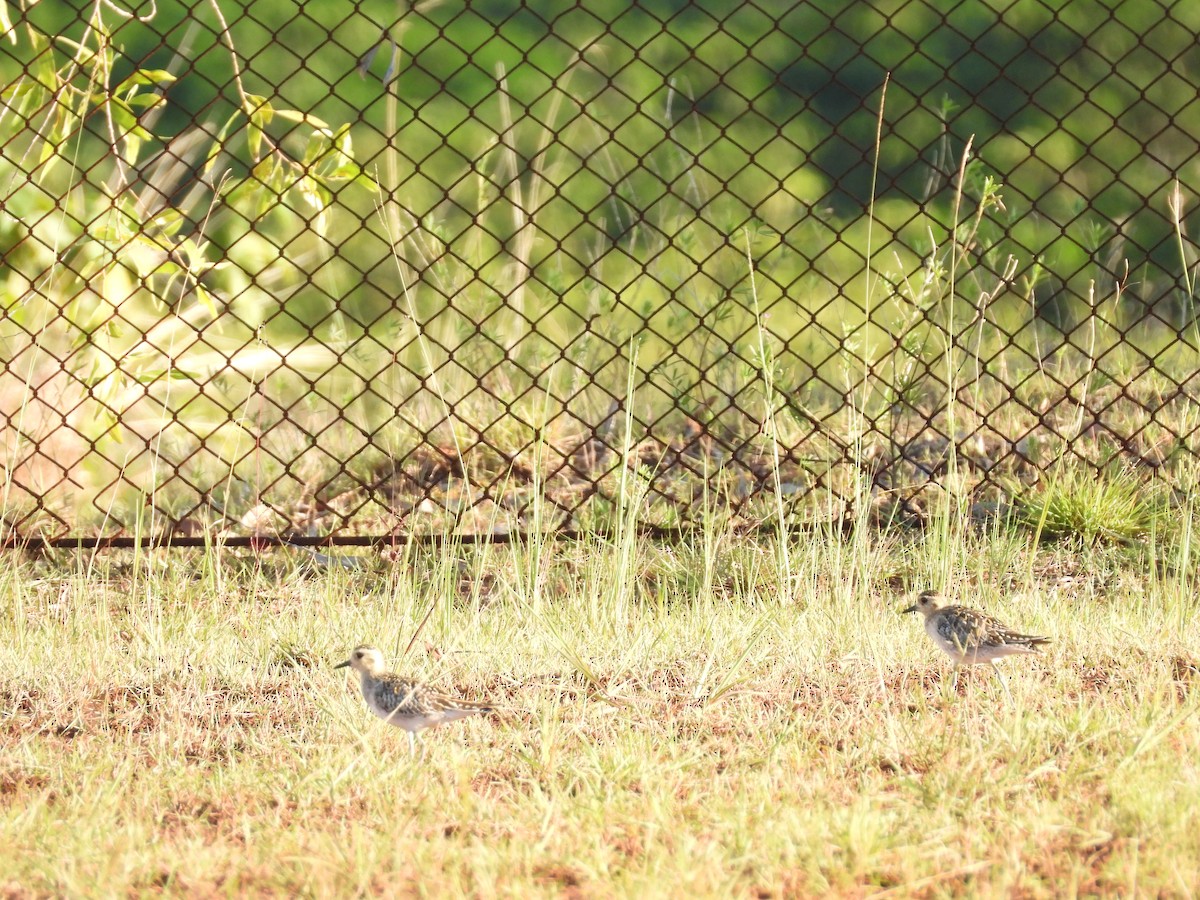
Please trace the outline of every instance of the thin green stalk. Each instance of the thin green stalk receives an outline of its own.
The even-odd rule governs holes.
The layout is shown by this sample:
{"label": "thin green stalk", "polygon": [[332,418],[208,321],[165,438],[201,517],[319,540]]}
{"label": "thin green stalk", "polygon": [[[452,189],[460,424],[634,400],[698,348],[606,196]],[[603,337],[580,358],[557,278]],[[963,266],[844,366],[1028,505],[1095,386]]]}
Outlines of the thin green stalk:
{"label": "thin green stalk", "polygon": [[775,409],[776,405],[774,378],[774,353],[768,349],[765,337],[766,331],[759,304],[754,261],[748,228],[743,230],[747,266],[750,283],[758,346],[758,354],[764,386],[764,416],[763,425],[770,443],[775,506],[779,537],[778,548],[779,574],[781,583],[790,584],[792,571],[788,524],[783,499],[783,486],[780,471],[780,439]]}

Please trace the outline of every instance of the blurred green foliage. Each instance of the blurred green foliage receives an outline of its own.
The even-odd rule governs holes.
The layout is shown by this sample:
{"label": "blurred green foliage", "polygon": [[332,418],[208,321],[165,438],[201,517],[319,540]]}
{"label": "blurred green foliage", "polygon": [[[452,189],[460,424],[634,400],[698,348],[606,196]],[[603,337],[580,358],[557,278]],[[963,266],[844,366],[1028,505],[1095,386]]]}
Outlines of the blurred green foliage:
{"label": "blurred green foliage", "polygon": [[[414,443],[446,441],[460,423],[506,447],[524,448],[560,408],[595,429],[621,400],[636,342],[641,429],[675,434],[691,416],[743,446],[763,411],[762,370],[769,365],[802,430],[816,409],[838,410],[857,390],[873,423],[901,407],[927,413],[966,372],[1015,390],[1054,353],[1114,381],[1154,357],[1172,373],[1192,366],[1195,325],[1188,202],[1198,194],[1200,7],[1092,0],[992,2],[657,3],[653,7],[609,0],[338,5],[293,2],[145,3],[131,7],[42,0],[25,8],[5,0],[14,27],[0,45],[0,81],[24,97],[75,61],[75,119],[50,141],[41,104],[4,143],[3,298],[25,340],[58,315],[71,371],[90,389],[115,376],[142,383],[184,428],[176,458],[188,458],[201,443],[230,471],[279,426],[302,448],[278,449],[270,464],[296,478],[290,455],[315,449],[328,408],[342,410],[349,450],[400,454]],[[109,64],[95,67],[77,48],[100,33]],[[127,412],[113,385],[101,396],[111,420]],[[1177,228],[1166,200],[1177,182],[1182,200]],[[120,92],[140,77],[138,107]]]}

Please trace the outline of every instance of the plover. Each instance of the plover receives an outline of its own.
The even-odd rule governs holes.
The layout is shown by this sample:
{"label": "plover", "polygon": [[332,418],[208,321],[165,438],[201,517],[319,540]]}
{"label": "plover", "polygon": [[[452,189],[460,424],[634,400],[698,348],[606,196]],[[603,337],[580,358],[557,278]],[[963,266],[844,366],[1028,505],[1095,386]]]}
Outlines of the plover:
{"label": "plover", "polygon": [[926,631],[938,647],[954,661],[954,678],[952,690],[956,687],[959,667],[963,665],[986,664],[992,666],[1011,701],[1011,694],[1001,673],[995,666],[995,660],[1011,655],[1036,653],[1039,646],[1050,642],[1050,638],[1017,633],[995,618],[974,609],[957,605],[948,605],[940,591],[926,590],[920,594],[915,604],[905,609],[903,613],[920,612],[924,617]]}
{"label": "plover", "polygon": [[354,649],[348,659],[336,665],[335,669],[350,666],[361,675],[361,690],[368,707],[376,716],[408,733],[411,752],[415,754],[415,745],[420,730],[450,722],[472,715],[492,712],[495,708],[486,704],[460,700],[442,695],[422,683],[386,671],[383,654],[373,646],[361,645]]}

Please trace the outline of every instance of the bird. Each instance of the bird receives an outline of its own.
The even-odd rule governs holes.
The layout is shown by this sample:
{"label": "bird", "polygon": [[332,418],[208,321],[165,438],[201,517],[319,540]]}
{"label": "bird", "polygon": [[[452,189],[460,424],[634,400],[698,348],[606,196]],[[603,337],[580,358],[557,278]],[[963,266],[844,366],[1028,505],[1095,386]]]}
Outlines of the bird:
{"label": "bird", "polygon": [[995,660],[1011,655],[1037,653],[1039,647],[1052,641],[1049,637],[1017,633],[1000,621],[980,611],[959,605],[949,605],[942,593],[927,589],[921,593],[915,603],[901,612],[905,614],[920,612],[923,616],[926,630],[936,645],[954,661],[954,678],[951,689],[956,688],[959,667],[965,665],[988,664],[997,675],[1011,702],[1012,697],[1003,676],[995,665]]}
{"label": "bird", "polygon": [[376,647],[360,644],[351,653],[349,658],[333,668],[351,667],[361,675],[361,691],[369,709],[378,717],[408,733],[411,754],[415,754],[420,730],[450,722],[473,715],[495,712],[495,707],[485,703],[476,703],[448,697],[415,680],[386,671],[384,656]]}

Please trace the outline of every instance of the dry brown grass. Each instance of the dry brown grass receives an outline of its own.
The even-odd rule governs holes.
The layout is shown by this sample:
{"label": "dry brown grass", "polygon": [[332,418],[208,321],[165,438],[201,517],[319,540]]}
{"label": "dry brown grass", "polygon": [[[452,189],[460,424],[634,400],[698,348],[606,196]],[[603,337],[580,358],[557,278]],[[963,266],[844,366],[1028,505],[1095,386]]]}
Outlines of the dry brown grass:
{"label": "dry brown grass", "polygon": [[[365,573],[305,575],[285,557],[208,561],[183,556],[24,562],[6,574],[0,660],[0,844],[0,890],[14,896],[127,894],[608,896],[939,896],[1188,895],[1200,880],[1200,732],[1195,686],[1200,647],[1189,574],[1164,584],[1130,551],[1082,551],[1076,568],[1108,577],[1069,579],[1062,547],[1030,553],[1019,537],[967,535],[951,544],[932,535],[914,542],[806,536],[792,544],[786,573],[773,545],[721,538],[708,549],[639,547],[630,565],[614,546],[549,545],[538,552],[499,547],[420,553]],[[434,613],[403,668],[456,693],[503,703],[508,713],[428,733],[426,758],[410,760],[405,738],[368,715],[351,682],[330,667],[353,643],[370,638],[395,656],[433,602]],[[948,669],[913,619],[896,615],[903,589],[928,584],[946,567],[958,591],[1001,616],[1057,639],[1037,660],[1005,660],[1013,706],[986,671],[971,672],[950,695]],[[487,591],[453,594],[465,571]]]}

